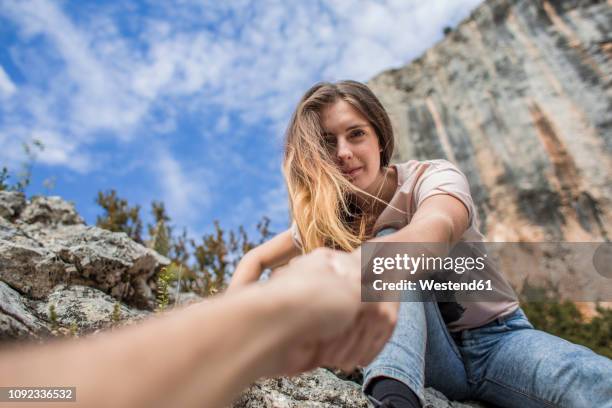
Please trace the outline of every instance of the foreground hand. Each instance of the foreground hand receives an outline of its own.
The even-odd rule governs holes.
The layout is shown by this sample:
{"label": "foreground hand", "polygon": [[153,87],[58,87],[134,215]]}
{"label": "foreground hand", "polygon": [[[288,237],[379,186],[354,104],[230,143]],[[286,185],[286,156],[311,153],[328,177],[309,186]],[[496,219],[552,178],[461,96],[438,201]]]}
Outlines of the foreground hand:
{"label": "foreground hand", "polygon": [[285,291],[290,291],[292,287],[303,296],[301,307],[305,313],[298,313],[293,319],[302,320],[303,328],[289,350],[285,351],[285,374],[294,374],[321,366],[333,366],[349,371],[358,365],[365,365],[372,361],[381,350],[391,335],[396,323],[399,306],[398,302],[389,302],[361,303],[361,287],[360,252],[347,253],[325,249],[318,249],[310,254],[295,259],[278,275],[277,284],[283,284]]}
{"label": "foreground hand", "polygon": [[307,255],[295,258],[270,280],[267,284],[274,290],[271,296],[286,299],[283,307],[287,308],[287,326],[291,327],[292,335],[279,350],[277,357],[280,362],[282,375],[291,375],[310,370],[327,363],[321,360],[321,345],[330,342],[354,325],[361,307],[359,281],[353,277],[359,275],[360,265],[359,260],[345,253],[324,248],[320,248]]}
{"label": "foreground hand", "polygon": [[[339,368],[346,372],[351,372],[358,366],[364,366],[368,364],[377,356],[393,333],[397,320],[399,309],[399,302],[362,302],[360,310],[354,323],[341,334],[333,339],[320,345],[320,360],[327,366]],[[353,275],[353,270],[349,269],[348,279],[361,280],[361,274]],[[360,259],[360,249],[349,255],[355,259]]]}

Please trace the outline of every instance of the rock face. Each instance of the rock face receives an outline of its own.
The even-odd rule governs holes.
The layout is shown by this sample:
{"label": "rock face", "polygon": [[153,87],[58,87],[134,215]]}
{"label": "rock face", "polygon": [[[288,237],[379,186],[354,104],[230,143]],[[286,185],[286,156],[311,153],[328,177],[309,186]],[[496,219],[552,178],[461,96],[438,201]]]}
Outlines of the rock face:
{"label": "rock face", "polygon": [[87,227],[72,205],[57,197],[36,197],[27,202],[21,193],[0,191],[0,339],[7,340],[41,339],[50,335],[54,329],[72,327],[78,333],[87,333],[112,326],[112,319],[132,321],[146,316],[155,305],[155,277],[161,267],[168,264],[169,260],[153,251],[133,241],[122,233],[114,233],[94,227]]}
{"label": "rock face", "polygon": [[73,206],[57,197],[37,197],[28,202],[19,194],[12,192],[0,192],[0,212],[3,216],[0,220],[0,278],[22,294],[34,299],[46,298],[57,284],[78,284],[98,289],[128,304],[145,309],[152,309],[154,305],[154,276],[161,266],[169,264],[169,260],[154,251],[136,243],[123,233],[114,233],[95,227],[86,226],[81,218],[74,210]]}
{"label": "rock face", "polygon": [[478,206],[483,230],[491,241],[602,241],[612,239],[612,36],[612,2],[589,0],[487,0],[442,41],[407,66],[382,73],[368,82],[389,111],[395,128],[397,145],[395,161],[444,158],[457,164],[468,177],[474,199]]}

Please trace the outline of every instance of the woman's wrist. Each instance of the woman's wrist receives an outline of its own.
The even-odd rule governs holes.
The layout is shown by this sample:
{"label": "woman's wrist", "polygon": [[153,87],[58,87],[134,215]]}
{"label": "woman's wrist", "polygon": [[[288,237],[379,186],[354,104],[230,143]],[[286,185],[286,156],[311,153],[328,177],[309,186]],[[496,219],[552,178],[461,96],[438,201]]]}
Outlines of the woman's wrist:
{"label": "woman's wrist", "polygon": [[262,270],[260,263],[247,255],[249,254],[246,254],[239,263],[234,273],[228,289],[234,290],[234,288],[248,284],[252,282],[256,282],[259,278],[261,276]]}

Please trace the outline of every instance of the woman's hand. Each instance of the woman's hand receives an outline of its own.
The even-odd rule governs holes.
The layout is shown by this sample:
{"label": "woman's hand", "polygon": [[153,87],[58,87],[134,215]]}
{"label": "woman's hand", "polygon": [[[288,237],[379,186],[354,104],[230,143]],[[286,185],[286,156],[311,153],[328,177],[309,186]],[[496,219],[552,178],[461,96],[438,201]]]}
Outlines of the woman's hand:
{"label": "woman's hand", "polygon": [[352,372],[355,368],[369,364],[378,354],[391,336],[396,323],[399,306],[399,302],[378,302],[374,303],[365,303],[355,323],[341,335],[321,346],[323,355],[321,359],[326,366],[339,368],[348,373]]}

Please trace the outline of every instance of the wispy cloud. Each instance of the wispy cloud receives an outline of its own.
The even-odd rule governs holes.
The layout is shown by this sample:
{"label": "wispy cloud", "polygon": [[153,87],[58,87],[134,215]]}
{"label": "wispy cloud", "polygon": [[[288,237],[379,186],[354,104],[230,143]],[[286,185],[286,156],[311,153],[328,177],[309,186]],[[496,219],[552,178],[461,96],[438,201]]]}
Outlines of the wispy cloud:
{"label": "wispy cloud", "polygon": [[[3,11],[19,25],[24,42],[40,36],[50,43],[56,57],[60,58],[62,64],[54,64],[52,59],[47,75],[53,74],[53,80],[58,82],[62,87],[51,87],[51,96],[56,102],[68,105],[66,110],[45,112],[55,119],[55,125],[69,130],[69,137],[84,136],[95,130],[106,129],[114,131],[117,137],[122,137],[129,128],[137,123],[146,111],[146,106],[140,98],[123,85],[131,79],[126,60],[113,61],[95,47],[95,38],[83,27],[79,27],[58,8],[56,3],[45,1],[26,1],[12,2],[3,3]],[[45,68],[21,66],[27,76],[33,69],[41,70]],[[23,99],[36,98],[36,94],[25,93]],[[33,84],[35,88],[41,84]],[[122,41],[116,38],[112,41]],[[60,119],[64,125],[60,125]],[[19,50],[14,51],[19,54]]]}
{"label": "wispy cloud", "polygon": [[156,158],[150,163],[151,171],[155,173],[161,189],[161,198],[164,202],[175,223],[179,225],[188,226],[198,220],[199,216],[209,209],[213,198],[207,182],[213,175],[202,169],[190,169],[186,167],[166,150],[159,149]]}
{"label": "wispy cloud", "polygon": [[17,88],[11,80],[1,65],[0,67],[0,96],[10,96],[14,94]]}

